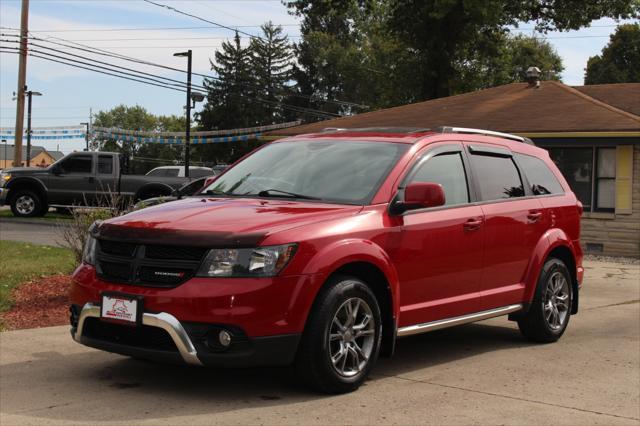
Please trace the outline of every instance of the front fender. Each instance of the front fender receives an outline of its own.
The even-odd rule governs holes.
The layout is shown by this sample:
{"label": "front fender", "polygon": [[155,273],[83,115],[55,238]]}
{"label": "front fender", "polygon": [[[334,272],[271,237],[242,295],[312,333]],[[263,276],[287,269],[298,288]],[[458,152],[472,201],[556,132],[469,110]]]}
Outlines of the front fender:
{"label": "front fender", "polygon": [[389,286],[392,299],[393,313],[396,319],[398,316],[400,303],[399,301],[400,291],[398,275],[396,270],[388,254],[378,245],[371,241],[363,239],[346,239],[334,243],[324,247],[311,258],[304,269],[304,274],[311,274],[320,273],[325,279],[335,271],[348,264],[358,262],[363,262],[371,264],[378,268],[384,275]]}
{"label": "front fender", "polygon": [[[540,272],[545,261],[551,252],[558,247],[563,246],[570,250],[575,260],[577,260],[577,254],[575,244],[563,230],[555,228],[547,231],[539,240],[534,250],[527,269],[524,279],[525,287],[524,300],[530,302],[533,300],[535,290]],[[577,270],[572,272],[577,274]]]}

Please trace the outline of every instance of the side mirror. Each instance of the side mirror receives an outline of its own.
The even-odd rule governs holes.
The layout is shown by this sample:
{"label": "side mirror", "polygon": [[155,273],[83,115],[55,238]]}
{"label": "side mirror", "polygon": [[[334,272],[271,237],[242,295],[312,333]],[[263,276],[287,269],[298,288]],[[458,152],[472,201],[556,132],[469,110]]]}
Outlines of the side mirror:
{"label": "side mirror", "polygon": [[403,203],[406,209],[415,208],[425,208],[441,206],[445,204],[445,194],[441,184],[430,182],[414,182],[407,185],[404,192],[404,198]]}

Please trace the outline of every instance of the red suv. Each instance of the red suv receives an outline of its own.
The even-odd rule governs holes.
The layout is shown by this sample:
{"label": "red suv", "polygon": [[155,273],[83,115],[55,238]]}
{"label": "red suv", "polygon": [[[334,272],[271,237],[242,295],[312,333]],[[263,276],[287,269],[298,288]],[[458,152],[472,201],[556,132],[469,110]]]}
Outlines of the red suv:
{"label": "red suv", "polygon": [[578,293],[583,277],[578,221],[583,208],[545,151],[517,136],[479,130],[448,127],[428,130],[379,129],[333,130],[280,140],[263,146],[233,165],[195,196],[152,207],[92,225],[82,264],[75,272],[71,296],[71,331],[75,340],[87,346],[134,357],[207,366],[295,365],[298,374],[316,389],[326,392],[348,392],[360,387],[380,355],[391,356],[396,338],[504,315],[516,322],[526,338],[540,343],[557,341],[578,309]]}

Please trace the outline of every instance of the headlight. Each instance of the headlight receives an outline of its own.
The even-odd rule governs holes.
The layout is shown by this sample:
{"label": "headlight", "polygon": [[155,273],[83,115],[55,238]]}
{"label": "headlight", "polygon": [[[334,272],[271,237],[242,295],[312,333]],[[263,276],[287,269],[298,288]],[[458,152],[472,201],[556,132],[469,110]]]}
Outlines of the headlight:
{"label": "headlight", "polygon": [[296,248],[296,244],[289,244],[285,245],[261,247],[248,249],[214,249],[210,250],[200,268],[197,275],[201,277],[269,277],[277,275],[287,264],[294,255]]}
{"label": "headlight", "polygon": [[3,187],[5,183],[11,179],[11,174],[6,172],[0,172],[0,187]]}
{"label": "headlight", "polygon": [[83,252],[83,262],[90,265],[95,265],[96,253],[96,247],[97,245],[96,240],[93,236],[89,235],[86,240]]}

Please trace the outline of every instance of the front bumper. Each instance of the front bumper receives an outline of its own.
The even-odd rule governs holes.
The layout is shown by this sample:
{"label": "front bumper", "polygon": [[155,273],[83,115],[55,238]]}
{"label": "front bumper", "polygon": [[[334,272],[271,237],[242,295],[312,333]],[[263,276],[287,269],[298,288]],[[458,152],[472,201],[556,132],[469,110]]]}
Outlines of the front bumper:
{"label": "front bumper", "polygon": [[8,199],[9,189],[5,187],[1,187],[0,190],[0,206],[4,206],[4,205],[8,204]]}
{"label": "front bumper", "polygon": [[[141,328],[131,326],[100,322],[100,307],[88,302],[81,309],[78,305],[71,306],[71,334],[75,341],[87,346],[119,354],[171,363],[183,363],[199,366],[217,366],[232,367],[270,365],[287,365],[293,362],[300,337],[300,334],[273,336],[249,339],[238,333],[228,348],[213,347],[208,343],[220,328],[205,324],[183,324],[172,315],[164,312],[158,313],[143,313]],[[164,339],[157,336],[158,332],[167,334]],[[150,339],[144,333],[156,335]],[[92,332],[88,329],[99,329],[103,331]],[[131,338],[137,333],[139,339]]]}

